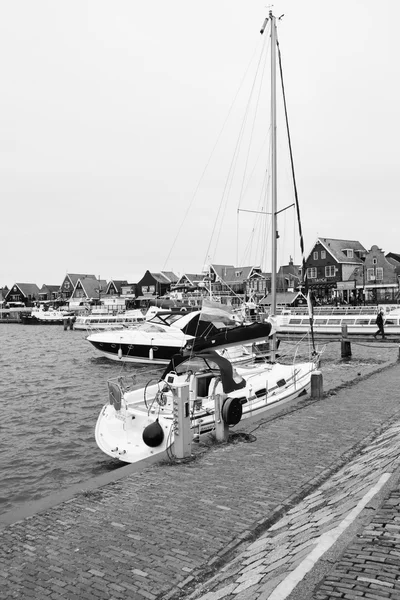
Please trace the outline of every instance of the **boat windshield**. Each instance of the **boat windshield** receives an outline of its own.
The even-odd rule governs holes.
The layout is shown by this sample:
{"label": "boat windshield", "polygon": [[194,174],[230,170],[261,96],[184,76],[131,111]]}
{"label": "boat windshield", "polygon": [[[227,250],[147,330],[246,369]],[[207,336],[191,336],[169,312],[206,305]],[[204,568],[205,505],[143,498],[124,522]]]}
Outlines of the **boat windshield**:
{"label": "boat windshield", "polygon": [[152,322],[142,322],[138,327],[140,331],[151,332],[160,332],[164,333],[165,332],[165,328],[160,325],[165,325],[165,323],[161,323],[159,324]]}
{"label": "boat windshield", "polygon": [[187,314],[179,313],[164,313],[160,312],[162,313],[158,313],[147,322],[166,325],[171,325],[177,321],[183,318]]}

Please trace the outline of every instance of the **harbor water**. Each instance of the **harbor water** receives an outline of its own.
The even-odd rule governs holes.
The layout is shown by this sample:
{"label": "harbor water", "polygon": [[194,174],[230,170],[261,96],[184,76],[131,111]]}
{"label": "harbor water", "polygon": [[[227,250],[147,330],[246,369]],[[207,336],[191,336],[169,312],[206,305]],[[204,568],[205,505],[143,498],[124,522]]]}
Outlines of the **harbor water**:
{"label": "harbor water", "polygon": [[[40,325],[0,324],[1,353],[0,358],[0,405],[3,413],[0,422],[0,514],[23,506],[26,502],[38,499],[116,468],[124,464],[108,457],[98,449],[94,436],[94,429],[99,412],[108,399],[107,379],[126,373],[137,373],[137,383],[148,381],[150,368],[111,361],[98,355],[86,339],[87,331],[65,331],[62,325]],[[153,375],[163,372],[161,367],[150,370]]]}
{"label": "harbor water", "polygon": [[[149,379],[162,373],[163,367],[138,366],[108,360],[98,355],[86,340],[87,332],[64,330],[63,326],[37,326],[17,324],[0,324],[1,353],[0,358],[0,403],[2,410],[0,425],[0,514],[22,507],[25,503],[42,498],[122,466],[122,463],[107,456],[98,449],[94,436],[94,429],[99,412],[108,399],[107,380],[127,372],[136,374],[138,383],[145,384]],[[331,388],[353,380],[396,360],[398,355],[398,344],[378,345],[371,340],[371,344],[360,344],[354,349],[352,361],[343,361],[340,356],[340,342],[328,344],[322,358],[324,387]]]}

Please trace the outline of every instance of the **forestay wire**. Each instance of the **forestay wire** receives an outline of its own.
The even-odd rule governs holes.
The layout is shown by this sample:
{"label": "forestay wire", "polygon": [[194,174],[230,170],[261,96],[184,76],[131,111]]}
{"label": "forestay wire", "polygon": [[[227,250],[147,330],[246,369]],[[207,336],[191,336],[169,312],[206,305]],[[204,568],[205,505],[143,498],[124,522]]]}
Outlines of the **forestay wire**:
{"label": "forestay wire", "polygon": [[283,101],[285,118],[288,140],[290,159],[291,169],[293,181],[296,208],[300,242],[300,246],[302,258],[303,280],[304,280],[305,294],[309,309],[309,315],[310,321],[313,352],[315,352],[315,347],[313,325],[313,317],[312,304],[310,300],[305,255],[303,234],[302,229],[298,196],[292,148],[291,141],[288,118],[286,99],[283,76],[282,61],[278,37],[276,40],[277,45],[280,75],[282,90]]}

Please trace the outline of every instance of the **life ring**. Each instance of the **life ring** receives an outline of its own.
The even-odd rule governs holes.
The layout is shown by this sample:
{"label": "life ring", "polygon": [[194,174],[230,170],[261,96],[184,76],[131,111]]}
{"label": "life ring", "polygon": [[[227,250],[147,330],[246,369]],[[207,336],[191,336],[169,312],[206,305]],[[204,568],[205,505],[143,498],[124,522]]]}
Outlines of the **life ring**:
{"label": "life ring", "polygon": [[228,425],[232,426],[237,425],[240,421],[242,416],[243,408],[240,398],[232,398],[228,397],[225,401],[222,407],[221,415],[224,422]]}

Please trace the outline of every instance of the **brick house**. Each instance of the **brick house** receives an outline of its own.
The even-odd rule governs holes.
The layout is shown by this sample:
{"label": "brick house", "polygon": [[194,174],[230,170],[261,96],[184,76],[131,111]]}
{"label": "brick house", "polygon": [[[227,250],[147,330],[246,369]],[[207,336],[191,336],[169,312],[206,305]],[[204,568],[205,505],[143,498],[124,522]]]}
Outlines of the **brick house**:
{"label": "brick house", "polygon": [[367,251],[359,241],[318,237],[306,259],[305,264],[309,289],[316,300],[323,303],[338,299],[348,302],[355,296],[356,286],[354,280],[354,273],[356,269],[362,268]]}
{"label": "brick house", "polygon": [[397,302],[399,289],[400,267],[400,256],[393,253],[389,253],[385,256],[384,251],[374,244],[366,254],[365,261],[361,267],[355,269],[351,279],[354,279],[356,288],[358,291],[358,298],[367,304],[372,304],[393,303]]}

